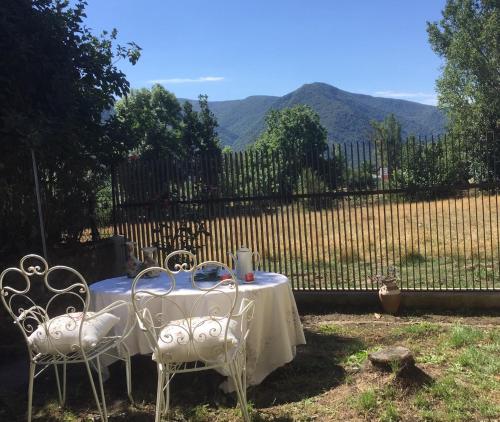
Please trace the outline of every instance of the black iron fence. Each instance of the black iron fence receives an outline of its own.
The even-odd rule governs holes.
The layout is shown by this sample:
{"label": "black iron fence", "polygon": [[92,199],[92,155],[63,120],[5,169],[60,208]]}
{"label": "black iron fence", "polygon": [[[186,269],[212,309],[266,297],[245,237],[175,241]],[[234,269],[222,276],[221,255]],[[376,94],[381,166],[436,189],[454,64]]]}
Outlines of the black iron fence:
{"label": "black iron fence", "polygon": [[379,288],[371,276],[387,271],[388,266],[396,266],[403,289],[471,289],[492,290],[500,288],[500,251],[498,203],[499,176],[497,143],[495,136],[489,135],[472,142],[445,137],[436,139],[408,139],[403,142],[360,143],[331,146],[320,151],[296,150],[250,151],[194,157],[188,162],[173,162],[167,159],[148,161],[137,160],[124,162],[113,171],[113,199],[114,231],[136,242],[139,254],[142,247],[155,245],[160,248],[160,260],[171,250],[190,249],[202,259],[213,259],[229,262],[228,254],[243,245],[260,252],[262,269],[287,274],[295,289],[328,290],[348,289],[369,290]]}

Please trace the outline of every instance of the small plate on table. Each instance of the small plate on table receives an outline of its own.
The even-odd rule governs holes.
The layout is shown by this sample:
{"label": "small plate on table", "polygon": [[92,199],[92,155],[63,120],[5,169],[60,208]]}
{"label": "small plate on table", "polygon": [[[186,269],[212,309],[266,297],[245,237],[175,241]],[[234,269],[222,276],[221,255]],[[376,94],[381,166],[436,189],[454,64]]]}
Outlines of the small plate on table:
{"label": "small plate on table", "polygon": [[219,267],[214,265],[213,266],[209,265],[208,265],[206,266],[205,266],[197,272],[194,276],[194,280],[198,282],[216,282],[220,281],[219,276]]}

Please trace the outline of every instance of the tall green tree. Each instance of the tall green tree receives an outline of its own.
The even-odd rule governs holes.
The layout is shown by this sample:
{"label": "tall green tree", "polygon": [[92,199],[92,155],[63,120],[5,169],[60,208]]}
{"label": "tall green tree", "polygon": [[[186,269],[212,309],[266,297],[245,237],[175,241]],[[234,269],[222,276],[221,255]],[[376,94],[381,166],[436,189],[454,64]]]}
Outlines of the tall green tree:
{"label": "tall green tree", "polygon": [[300,158],[304,158],[310,153],[321,153],[325,151],[327,147],[327,131],[321,124],[319,115],[310,107],[305,105],[298,105],[291,108],[287,108],[282,110],[271,110],[266,117],[266,127],[264,131],[254,144],[255,149],[272,150],[279,150],[287,154],[292,154]]}
{"label": "tall green tree", "polygon": [[413,199],[427,199],[452,196],[465,186],[470,175],[468,171],[467,160],[467,151],[463,143],[450,136],[431,142],[425,142],[417,141],[414,137],[410,137],[405,143],[402,150],[401,166],[393,175],[393,181],[398,187],[406,189],[406,196]]}
{"label": "tall green tree", "polygon": [[132,91],[128,96],[118,101],[115,106],[115,117],[128,132],[132,139],[133,152],[144,158],[163,157],[173,160],[189,160],[204,153],[213,153],[220,152],[219,140],[216,129],[218,125],[216,118],[209,109],[207,96],[199,96],[199,111],[195,111],[192,104],[188,102],[181,105],[175,95],[168,91],[162,85],[156,84],[150,89],[144,88]]}
{"label": "tall green tree", "polygon": [[470,173],[478,180],[494,177],[500,177],[500,169],[497,163],[500,159],[500,6],[499,0],[447,0],[440,22],[427,23],[427,30],[431,47],[444,61],[442,74],[437,81],[438,99],[439,106],[448,112],[450,124],[450,130],[454,136],[462,138],[468,143],[470,151]]}
{"label": "tall green tree", "polygon": [[[145,183],[141,193],[151,197],[172,198],[177,196],[179,192],[189,192],[199,197],[218,194],[218,177],[221,149],[217,132],[217,121],[213,113],[209,110],[207,96],[199,95],[198,112],[187,100],[182,106],[174,95],[161,86],[157,84],[150,89],[145,88],[131,91],[130,95],[118,101],[115,107],[115,117],[134,146],[131,152],[141,158],[163,158],[169,161],[169,166],[180,183],[188,183],[190,188],[179,189],[179,186],[161,185],[153,182],[155,174],[142,175]],[[148,184],[148,177],[153,179]],[[151,191],[156,187],[159,191]]]}
{"label": "tall green tree", "polygon": [[160,85],[156,84],[150,89],[144,88],[131,91],[129,95],[117,101],[115,105],[115,117],[127,133],[130,144],[134,153],[146,158],[162,156],[169,156],[173,158],[181,158],[179,145],[181,125],[182,109],[176,97]]}
{"label": "tall green tree", "polygon": [[181,148],[185,150],[187,156],[206,153],[211,154],[219,153],[221,149],[217,131],[218,123],[215,116],[210,110],[208,104],[208,97],[205,95],[199,95],[199,107],[200,111],[195,111],[191,103],[186,101],[183,105],[183,113],[181,125]]}
{"label": "tall green tree", "polygon": [[401,132],[401,125],[392,113],[381,122],[373,121],[370,122],[372,129],[371,139],[375,147],[376,153],[376,160],[378,167],[387,168],[389,177],[393,174],[394,170],[400,166],[401,162],[402,139]]}
{"label": "tall green tree", "polygon": [[[293,107],[280,110],[271,110],[266,117],[266,127],[264,131],[252,147],[257,154],[267,158],[266,164],[269,181],[264,183],[265,189],[273,191],[281,190],[286,193],[292,193],[303,168],[308,166],[315,167],[327,148],[327,131],[322,125],[318,114],[307,105],[298,105]],[[270,173],[274,171],[278,174],[274,179]]]}
{"label": "tall green tree", "polygon": [[217,132],[218,123],[215,116],[210,110],[208,104],[208,97],[205,95],[199,95],[199,111],[195,111],[191,103],[186,101],[183,106],[183,114],[181,124],[181,130],[180,149],[183,153],[183,167],[188,168],[190,174],[198,178],[197,182],[198,188],[203,196],[212,196],[218,194],[218,187],[221,158],[222,152]]}
{"label": "tall green tree", "polygon": [[3,241],[0,247],[15,251],[24,250],[38,238],[33,192],[33,178],[29,165],[31,148],[36,152],[47,213],[46,227],[50,241],[75,239],[90,222],[95,211],[96,190],[101,186],[109,165],[128,149],[127,140],[117,140],[113,134],[116,127],[112,119],[103,122],[102,113],[111,108],[117,98],[129,92],[129,84],[124,73],[116,67],[117,60],[124,59],[135,65],[140,55],[140,48],[133,43],[122,46],[116,44],[117,30],[96,35],[84,24],[86,1],[76,1],[72,7],[64,0],[5,0],[0,3],[0,48],[2,52],[2,64],[0,68],[0,191],[2,202],[0,209],[0,237]]}
{"label": "tall green tree", "polygon": [[439,106],[445,109],[449,115],[452,129],[460,134],[467,133],[477,134],[496,129],[499,125],[500,112],[500,4],[497,0],[448,0],[442,12],[442,19],[438,22],[427,23],[427,30],[431,47],[444,60],[442,76],[437,80],[437,85]]}

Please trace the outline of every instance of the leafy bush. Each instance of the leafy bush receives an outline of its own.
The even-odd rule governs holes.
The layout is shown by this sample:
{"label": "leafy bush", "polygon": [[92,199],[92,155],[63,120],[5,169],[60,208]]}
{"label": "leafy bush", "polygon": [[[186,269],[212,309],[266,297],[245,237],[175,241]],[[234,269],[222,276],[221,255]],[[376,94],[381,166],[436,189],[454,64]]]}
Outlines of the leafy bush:
{"label": "leafy bush", "polygon": [[2,124],[2,141],[0,145],[0,191],[3,203],[0,209],[0,232],[2,253],[20,253],[32,248],[39,238],[30,151],[35,151],[42,190],[48,240],[52,243],[77,240],[84,229],[95,221],[97,192],[104,184],[111,166],[128,148],[127,139],[120,136],[120,128],[111,116],[108,120],[103,119],[103,113],[112,107],[116,98],[128,93],[129,84],[124,75],[116,66],[117,59],[127,59],[133,64],[139,59],[140,48],[131,42],[126,48],[115,44],[117,30],[96,36],[83,24],[86,2],[78,1],[70,6],[68,2],[53,0],[35,0],[27,1],[7,0],[0,2],[0,16],[7,17],[0,26],[0,48],[4,53],[0,74],[0,120]]}

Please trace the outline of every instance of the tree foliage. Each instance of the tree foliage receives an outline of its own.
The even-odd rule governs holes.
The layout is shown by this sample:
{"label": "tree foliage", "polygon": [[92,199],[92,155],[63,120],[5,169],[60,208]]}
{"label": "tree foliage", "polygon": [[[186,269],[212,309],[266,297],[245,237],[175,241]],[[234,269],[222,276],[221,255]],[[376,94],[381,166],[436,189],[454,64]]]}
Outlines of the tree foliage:
{"label": "tree foliage", "polygon": [[207,153],[219,153],[221,149],[217,133],[217,121],[213,113],[209,110],[207,96],[199,95],[199,111],[195,111],[192,104],[186,101],[182,106],[175,96],[159,84],[155,84],[151,89],[144,88],[132,91],[127,97],[117,101],[115,108],[116,118],[127,131],[135,152],[143,158],[153,158],[162,157],[175,160],[189,161],[192,157]]}
{"label": "tree foliage", "polygon": [[274,151],[279,150],[289,155],[293,155],[298,157],[304,159],[311,153],[324,152],[327,146],[327,130],[321,125],[319,115],[308,106],[304,105],[298,105],[291,108],[287,108],[280,110],[271,110],[266,117],[266,129],[255,143],[254,148],[258,150]]}
{"label": "tree foliage", "polygon": [[446,197],[454,195],[466,185],[470,175],[469,170],[467,151],[463,144],[451,136],[431,142],[419,142],[413,137],[409,138],[401,150],[401,165],[393,174],[393,185],[406,189],[406,196],[415,199],[427,199],[439,197]]}
{"label": "tree foliage", "polygon": [[30,167],[30,148],[35,151],[43,184],[46,210],[49,214],[46,222],[49,240],[76,239],[94,213],[95,197],[106,168],[127,150],[126,139],[117,142],[114,135],[116,127],[112,119],[105,124],[101,118],[103,111],[112,107],[116,97],[128,93],[129,85],[124,74],[116,66],[116,61],[123,58],[135,64],[140,56],[140,48],[132,42],[124,46],[116,45],[117,31],[105,32],[96,37],[84,24],[86,1],[79,1],[73,6],[62,0],[5,0],[0,3],[0,47],[3,57],[0,69],[0,132],[2,139],[0,146],[0,187],[2,198],[0,238],[12,240],[1,245],[17,251],[37,238],[34,209],[33,178]]}
{"label": "tree foliage", "polygon": [[129,95],[117,101],[115,107],[115,118],[121,124],[128,139],[133,152],[145,158],[154,158],[160,156],[173,156],[178,153],[182,109],[174,94],[167,91],[160,85],[155,85],[151,90],[144,88],[131,91]]}
{"label": "tree foliage", "polygon": [[401,126],[394,115],[390,113],[382,122],[372,121],[371,124],[372,130],[371,139],[375,147],[376,155],[376,163],[378,167],[387,168],[389,178],[396,168],[400,167],[401,161],[401,151],[402,145]]}
{"label": "tree foliage", "polygon": [[[155,84],[151,89],[144,88],[132,91],[127,97],[117,101],[115,108],[115,117],[133,146],[132,152],[138,157],[145,160],[155,158],[167,159],[172,170],[186,185],[182,192],[195,192],[196,198],[217,195],[219,166],[215,165],[208,166],[203,163],[220,162],[221,152],[217,130],[217,120],[208,107],[207,95],[200,95],[198,105],[200,111],[196,111],[191,103],[186,101],[182,106],[176,97],[159,84]],[[165,184],[155,195],[171,199],[179,194]],[[152,172],[150,182],[147,175],[143,175],[144,189],[152,189],[154,176]]]}
{"label": "tree foliage", "polygon": [[444,59],[443,73],[436,83],[439,96],[439,106],[445,109],[450,116],[451,128],[456,134],[476,136],[498,128],[500,120],[500,4],[497,0],[447,0],[440,22],[427,23],[427,30],[430,44],[435,52]]}
{"label": "tree foliage", "polygon": [[270,177],[273,170],[278,174],[274,184],[265,184],[273,191],[279,189],[286,193],[292,193],[297,182],[298,178],[304,167],[314,167],[327,148],[327,130],[321,125],[319,115],[308,106],[298,105],[293,107],[280,110],[271,110],[266,117],[266,127],[263,133],[256,141],[253,148],[257,155],[273,156],[262,175]]}
{"label": "tree foliage", "polygon": [[437,89],[439,93],[439,106],[446,110],[450,118],[450,129],[453,134],[467,140],[471,151],[471,172],[480,178],[500,177],[500,170],[496,164],[500,157],[500,143],[490,140],[498,136],[500,125],[500,3],[496,0],[447,0],[440,22],[427,23],[427,29],[431,46],[438,55],[444,59],[443,73],[437,81]]}

